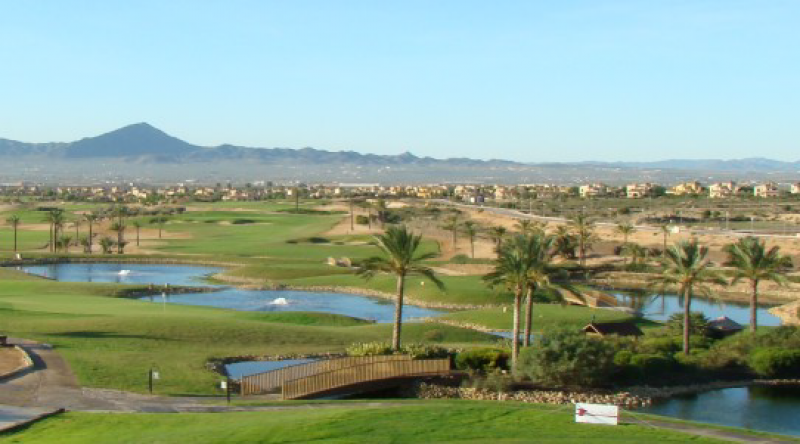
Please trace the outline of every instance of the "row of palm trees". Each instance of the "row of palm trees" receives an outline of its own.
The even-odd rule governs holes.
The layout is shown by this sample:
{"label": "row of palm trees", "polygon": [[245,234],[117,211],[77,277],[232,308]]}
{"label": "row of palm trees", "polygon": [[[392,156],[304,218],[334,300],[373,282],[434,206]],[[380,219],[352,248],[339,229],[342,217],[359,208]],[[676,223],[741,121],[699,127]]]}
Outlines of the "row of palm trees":
{"label": "row of palm trees", "polygon": [[[93,250],[94,238],[94,228],[96,224],[104,219],[104,214],[96,212],[84,213],[81,218],[73,220],[71,223],[75,230],[75,237],[69,235],[66,230],[67,218],[63,209],[55,208],[47,212],[45,220],[49,225],[49,231],[48,250],[53,253],[60,251],[69,252],[70,245],[80,245],[84,247],[84,252],[91,254]],[[125,233],[128,227],[128,222],[127,218],[131,215],[127,207],[119,206],[111,209],[107,216],[111,221],[110,230],[115,233],[116,240],[109,237],[101,238],[98,243],[104,253],[110,253],[115,246],[118,254],[124,254],[124,248],[128,243],[125,239]],[[5,220],[13,230],[13,251],[18,252],[18,231],[22,219],[17,215],[12,215]],[[161,238],[163,226],[168,220],[165,216],[158,216],[151,219],[150,223],[158,226],[159,238]],[[136,231],[136,246],[140,245],[140,230],[143,225],[140,221],[134,220],[129,223]],[[88,226],[88,236],[80,237],[80,227],[85,222]]]}
{"label": "row of palm trees", "polygon": [[[482,278],[491,287],[504,287],[512,293],[514,298],[512,336],[512,359],[516,361],[520,348],[520,333],[522,318],[522,303],[525,296],[525,311],[522,346],[529,346],[531,342],[534,292],[546,290],[557,297],[563,303],[567,294],[584,300],[581,291],[571,284],[555,281],[553,260],[558,253],[557,243],[560,236],[547,234],[541,226],[537,227],[527,221],[520,221],[517,227],[520,231],[507,240],[504,231],[498,229],[496,238],[497,257],[492,271]],[[406,277],[414,275],[422,276],[443,290],[445,285],[424,262],[434,257],[434,253],[416,254],[423,237],[410,232],[405,226],[390,226],[383,235],[376,236],[376,244],[383,254],[366,259],[356,272],[369,281],[379,272],[396,275],[396,301],[392,344],[393,350],[399,350]],[[683,352],[690,353],[691,303],[695,295],[711,297],[710,284],[725,285],[729,283],[719,272],[711,269],[707,248],[694,240],[679,242],[666,249],[661,259],[662,271],[653,281],[652,287],[662,293],[673,289],[684,302]],[[765,241],[752,237],[747,237],[725,247],[729,260],[725,263],[734,268],[730,285],[743,280],[749,281],[751,288],[750,330],[755,332],[757,324],[758,289],[761,282],[768,280],[783,285],[788,281],[784,275],[792,266],[791,258],[781,254],[778,246],[767,249]],[[591,240],[593,235],[591,222],[579,217],[573,225],[575,232]]]}

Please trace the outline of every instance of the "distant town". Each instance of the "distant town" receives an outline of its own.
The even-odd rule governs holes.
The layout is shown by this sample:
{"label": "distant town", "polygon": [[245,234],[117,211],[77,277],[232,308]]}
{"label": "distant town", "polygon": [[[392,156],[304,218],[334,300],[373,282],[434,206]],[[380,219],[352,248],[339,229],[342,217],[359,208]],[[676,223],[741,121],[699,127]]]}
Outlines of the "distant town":
{"label": "distant town", "polygon": [[436,199],[446,198],[468,203],[496,202],[497,203],[536,199],[552,199],[561,197],[638,199],[667,196],[703,196],[713,199],[736,198],[781,198],[800,196],[800,182],[789,184],[778,184],[774,182],[754,183],[718,182],[705,185],[698,181],[690,181],[669,187],[654,183],[632,183],[622,186],[612,186],[601,183],[591,183],[578,186],[547,184],[491,185],[464,184],[398,185],[382,185],[378,183],[292,184],[278,184],[270,182],[255,182],[242,185],[226,184],[204,185],[193,183],[180,183],[169,186],[151,186],[133,183],[98,186],[51,186],[24,182],[0,184],[0,194],[8,199],[19,197],[55,198],[70,201],[82,201],[120,203],[178,203],[186,201],[253,201],[283,198],[338,198],[355,197]]}

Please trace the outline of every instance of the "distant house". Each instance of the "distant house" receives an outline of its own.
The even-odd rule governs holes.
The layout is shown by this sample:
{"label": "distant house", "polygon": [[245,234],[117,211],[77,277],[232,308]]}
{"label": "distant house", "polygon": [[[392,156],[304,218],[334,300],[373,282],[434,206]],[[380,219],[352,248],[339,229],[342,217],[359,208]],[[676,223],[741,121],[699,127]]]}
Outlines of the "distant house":
{"label": "distant house", "polygon": [[774,182],[769,182],[763,184],[757,185],[754,189],[754,194],[756,197],[767,198],[773,198],[779,196],[779,190],[777,186]]}
{"label": "distant house", "polygon": [[587,335],[604,337],[609,335],[628,336],[642,337],[643,333],[633,322],[609,322],[601,323],[591,322],[582,329]]}
{"label": "distant house", "polygon": [[595,197],[604,196],[608,193],[608,188],[605,184],[599,183],[594,183],[580,186],[579,191],[580,196],[585,198],[590,197]]}
{"label": "distant house", "polygon": [[731,335],[743,330],[743,326],[727,317],[723,316],[709,321],[707,328],[711,337],[723,338]]}
{"label": "distant house", "polygon": [[791,193],[794,194],[800,194],[800,182],[792,184],[791,189]]}
{"label": "distant house", "polygon": [[692,181],[679,184],[672,188],[671,194],[679,196],[682,195],[700,195],[703,191],[703,187],[701,183],[697,181]]}
{"label": "distant house", "polygon": [[711,184],[709,187],[709,198],[725,198],[733,196],[737,191],[738,189],[735,182],[730,181],[728,182],[723,182]]}
{"label": "distant house", "polygon": [[626,187],[626,194],[627,198],[641,198],[646,197],[652,194],[654,188],[653,184],[649,183],[638,183],[636,184],[628,184]]}

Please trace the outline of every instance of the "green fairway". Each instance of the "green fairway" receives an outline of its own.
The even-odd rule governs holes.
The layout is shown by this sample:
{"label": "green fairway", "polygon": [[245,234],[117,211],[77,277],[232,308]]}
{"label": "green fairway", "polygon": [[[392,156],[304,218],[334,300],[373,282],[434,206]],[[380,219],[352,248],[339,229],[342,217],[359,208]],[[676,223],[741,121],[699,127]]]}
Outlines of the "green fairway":
{"label": "green fairway", "polygon": [[[21,273],[3,270],[0,288],[0,325],[4,334],[38,340],[52,344],[68,359],[83,385],[144,392],[147,385],[146,371],[152,366],[159,367],[163,376],[156,388],[157,393],[168,394],[192,393],[197,394],[214,393],[214,387],[220,377],[204,368],[210,358],[246,355],[266,355],[340,351],[355,342],[387,340],[391,334],[391,325],[374,324],[344,316],[313,313],[260,313],[178,305],[165,306],[144,301],[114,297],[122,288],[114,284],[63,283],[28,277]],[[430,336],[425,333],[435,329],[437,342],[454,345],[494,342],[497,338],[470,330],[427,324],[408,324],[403,335],[406,342],[421,342]]]}
{"label": "green fairway", "polygon": [[[632,316],[623,312],[579,306],[563,306],[556,304],[534,304],[533,315],[533,330],[537,332],[550,328],[560,326],[567,326],[581,328],[592,321],[599,322],[634,320],[642,327],[646,327],[657,324],[651,321],[637,320]],[[492,329],[501,329],[508,330],[512,329],[513,317],[512,310],[508,309],[505,313],[502,308],[486,308],[482,309],[456,312],[441,316],[442,319],[480,325]]]}
{"label": "green fairway", "polygon": [[113,414],[67,413],[38,423],[23,431],[5,436],[6,443],[57,443],[61,444],[93,442],[137,443],[146,442],[175,443],[286,443],[293,442],[380,443],[465,442],[520,443],[524,442],[593,443],[614,443],[687,442],[710,443],[723,441],[640,425],[627,424],[615,427],[574,423],[573,406],[546,406],[483,402],[449,402],[366,408],[344,404],[340,406],[286,410],[216,414],[191,413],[175,414]]}

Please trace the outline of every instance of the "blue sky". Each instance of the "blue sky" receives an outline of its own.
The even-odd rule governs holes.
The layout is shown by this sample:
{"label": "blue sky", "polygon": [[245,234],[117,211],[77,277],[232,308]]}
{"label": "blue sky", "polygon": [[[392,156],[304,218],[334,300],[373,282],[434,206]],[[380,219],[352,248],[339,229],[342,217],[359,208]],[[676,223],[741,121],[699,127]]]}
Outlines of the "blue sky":
{"label": "blue sky", "polygon": [[232,144],[266,147],[304,147],[390,154],[406,151],[436,157],[502,158],[523,161],[648,160],[671,158],[735,158],[760,156],[786,160],[800,160],[800,0],[486,1],[310,1],[180,0],[158,1],[0,0],[0,137],[33,142],[67,141],[108,131],[127,124],[146,121],[177,137],[201,145]]}

